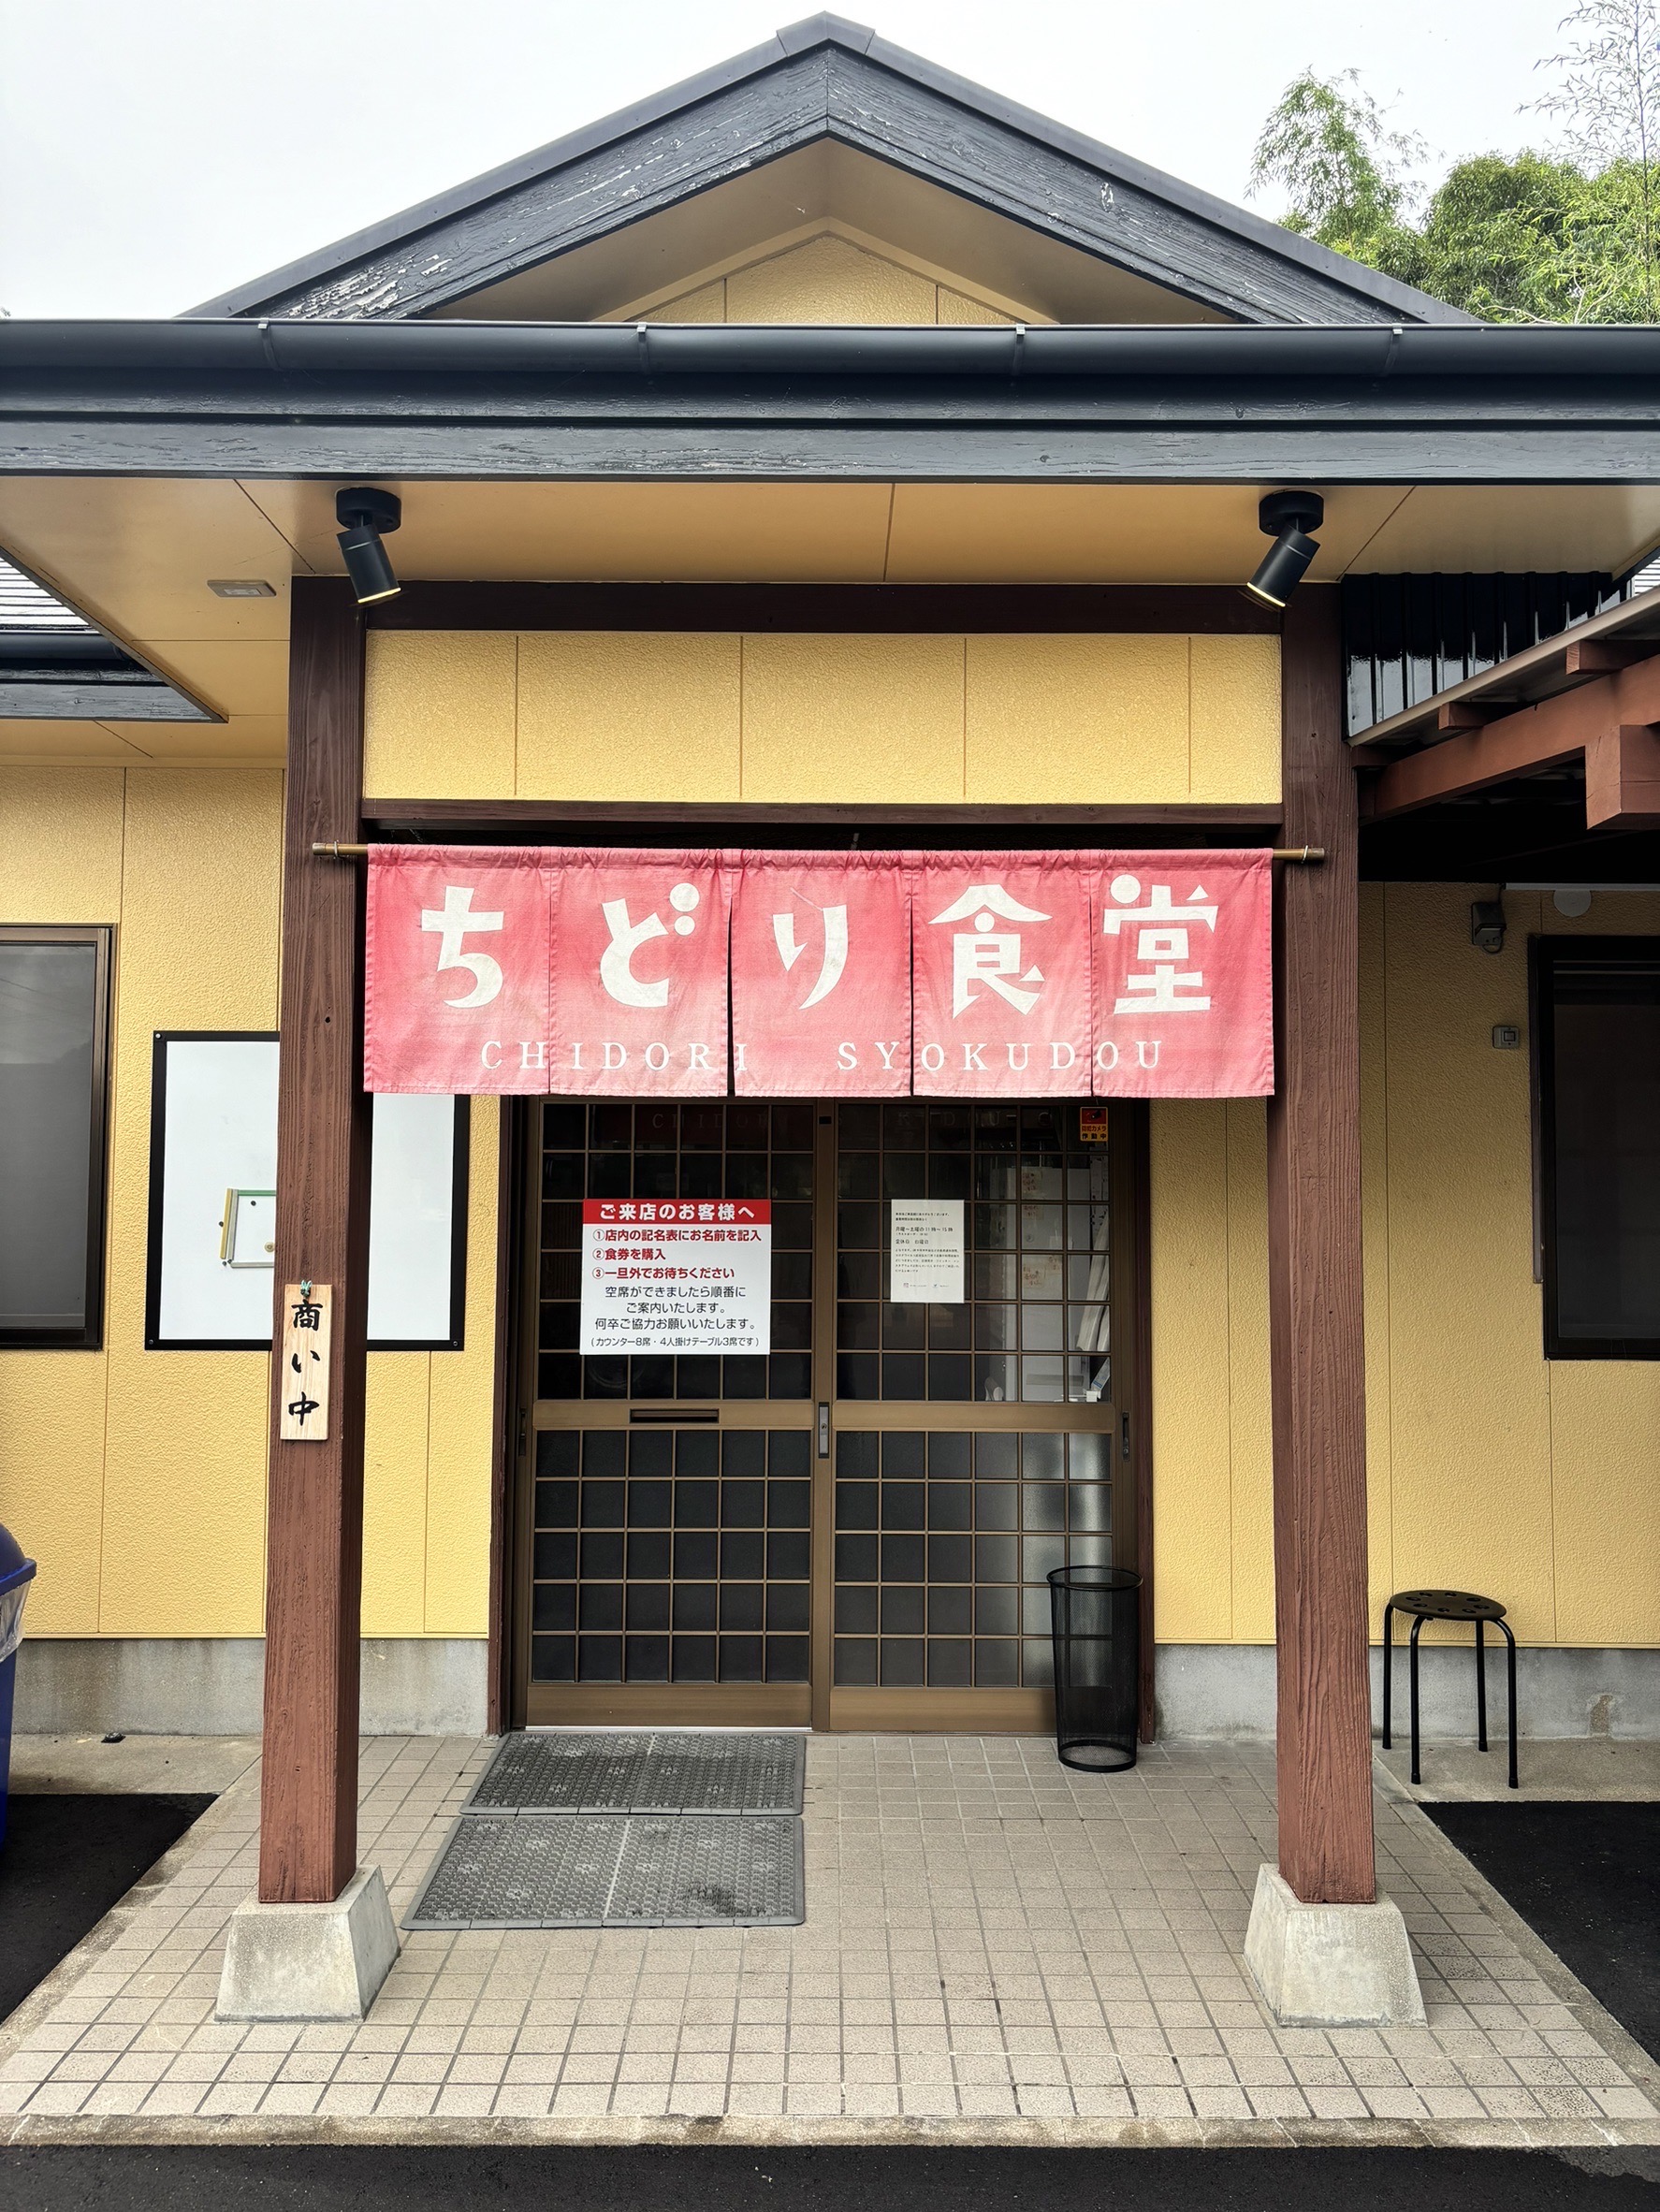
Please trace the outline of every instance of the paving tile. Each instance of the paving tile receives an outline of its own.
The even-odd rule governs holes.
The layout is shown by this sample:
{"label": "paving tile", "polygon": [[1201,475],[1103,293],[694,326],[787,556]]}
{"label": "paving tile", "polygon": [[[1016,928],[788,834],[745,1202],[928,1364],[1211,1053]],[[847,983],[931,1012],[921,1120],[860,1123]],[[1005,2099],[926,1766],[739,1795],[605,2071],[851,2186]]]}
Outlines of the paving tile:
{"label": "paving tile", "polygon": [[[211,2019],[226,1918],[253,1882],[256,1786],[232,1788],[211,1834],[186,1844],[172,1875],[0,2068],[0,2107],[53,2115],[308,2114],[389,2117],[779,2116],[1279,2119],[1427,2117],[1523,2141],[1531,2131],[1652,2119],[1651,2103],[1488,1914],[1480,1887],[1415,1811],[1378,1800],[1379,1866],[1417,1943],[1432,2027],[1400,2031],[1278,2030],[1264,2012],[1238,1957],[1257,1866],[1274,1852],[1273,1752],[1265,1746],[1155,1746],[1132,1772],[1107,1780],[1061,1771],[1041,1739],[811,1738],[806,1802],[810,1926],[789,1929],[412,1932],[367,2024],[237,2026]],[[383,1739],[363,1746],[363,1844],[406,1903],[491,1747],[480,1742]]]}

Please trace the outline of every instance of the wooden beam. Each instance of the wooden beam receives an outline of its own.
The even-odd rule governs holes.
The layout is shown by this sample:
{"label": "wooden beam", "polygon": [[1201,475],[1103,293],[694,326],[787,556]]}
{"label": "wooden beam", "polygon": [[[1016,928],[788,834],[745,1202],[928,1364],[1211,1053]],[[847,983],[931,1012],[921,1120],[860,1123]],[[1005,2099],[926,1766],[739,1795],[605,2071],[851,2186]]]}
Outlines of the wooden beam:
{"label": "wooden beam", "polygon": [[1620,727],[1660,724],[1660,653],[1650,650],[1641,661],[1536,704],[1511,712],[1485,727],[1393,762],[1381,772],[1374,793],[1370,820],[1378,821],[1572,761],[1592,740]]}
{"label": "wooden beam", "polygon": [[1583,746],[1583,735],[1564,735],[1559,729],[1539,726],[1537,708],[1523,708],[1486,727],[1400,759],[1383,769],[1375,789],[1370,820],[1378,821],[1571,761]]}
{"label": "wooden beam", "polygon": [[1599,733],[1588,741],[1585,752],[1585,802],[1587,827],[1593,828],[1622,821],[1635,829],[1660,818],[1660,733],[1646,725],[1623,724]]}
{"label": "wooden beam", "polygon": [[1256,844],[1280,822],[1279,804],[1147,803],[1064,805],[986,803],[891,804],[856,802],[789,803],[731,801],[477,799],[442,800],[388,796],[365,801],[365,820],[380,828],[444,828],[457,837],[500,839],[538,828],[552,828],[560,841],[617,841],[592,833],[616,823],[621,842],[648,841],[663,829],[681,836],[693,829],[704,843],[759,844],[770,841],[756,835],[757,824],[778,825],[777,844],[796,840],[814,827],[840,834],[808,842],[844,843],[852,834],[899,824],[953,835],[951,841],[960,844],[962,829],[993,833],[998,845],[1030,843],[1044,846],[1099,842],[1171,844],[1172,828],[1194,844]]}
{"label": "wooden beam", "polygon": [[275,1281],[329,1284],[335,1321],[326,1439],[279,1440],[279,1413],[288,1392],[280,1361],[274,1361],[268,1521],[264,1747],[258,1895],[267,1903],[333,1900],[356,1872],[363,1452],[371,1104],[361,1086],[363,870],[313,858],[312,842],[359,837],[365,637],[360,615],[343,580],[298,578],[293,587],[284,845]]}
{"label": "wooden beam", "polygon": [[1354,777],[1343,740],[1341,650],[1335,589],[1303,588],[1287,608],[1282,653],[1283,788],[1289,835],[1326,848],[1324,866],[1279,871],[1276,941],[1277,1085],[1268,1106],[1268,1201],[1276,1634],[1279,1872],[1303,1901],[1372,1902],[1376,1893],[1372,1811],[1360,1180],[1358,814]]}
{"label": "wooden beam", "polygon": [[414,580],[365,614],[371,629],[413,630],[709,632],[937,634],[1278,634],[1279,613],[1229,586],[815,584],[444,582]]}
{"label": "wooden beam", "polygon": [[1481,729],[1513,710],[1513,701],[1449,701],[1436,711],[1436,727],[1438,734],[1444,736]]}
{"label": "wooden beam", "polygon": [[1596,639],[1569,642],[1565,650],[1565,675],[1576,677],[1588,677],[1616,673],[1652,656],[1655,649],[1653,638],[1640,640]]}

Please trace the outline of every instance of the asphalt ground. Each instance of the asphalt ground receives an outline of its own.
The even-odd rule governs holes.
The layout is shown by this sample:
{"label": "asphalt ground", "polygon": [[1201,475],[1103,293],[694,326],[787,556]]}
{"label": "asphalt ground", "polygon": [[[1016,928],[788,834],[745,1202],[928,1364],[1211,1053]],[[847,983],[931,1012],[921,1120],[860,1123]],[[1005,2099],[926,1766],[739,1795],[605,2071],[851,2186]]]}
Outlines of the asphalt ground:
{"label": "asphalt ground", "polygon": [[210,1795],[13,1795],[9,1797],[5,1844],[0,1845],[0,2020],[16,2007],[214,1800]]}
{"label": "asphalt ground", "polygon": [[40,2147],[0,2151],[0,2205],[7,2212],[1655,2212],[1660,2205],[1660,2152],[1643,2149],[1563,2153],[1476,2149],[1161,2149],[582,2147]]}
{"label": "asphalt ground", "polygon": [[1429,1802],[1421,1808],[1649,2054],[1660,2059],[1660,1802]]}

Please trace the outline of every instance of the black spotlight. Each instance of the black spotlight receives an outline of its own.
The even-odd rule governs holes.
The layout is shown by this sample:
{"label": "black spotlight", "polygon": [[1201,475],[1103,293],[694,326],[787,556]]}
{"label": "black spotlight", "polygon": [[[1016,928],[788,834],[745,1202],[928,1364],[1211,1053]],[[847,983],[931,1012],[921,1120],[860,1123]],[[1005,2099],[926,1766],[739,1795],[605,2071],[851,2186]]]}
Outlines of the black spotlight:
{"label": "black spotlight", "polygon": [[401,502],[396,494],[372,487],[357,487],[338,491],[336,499],[337,520],[342,526],[338,543],[358,604],[371,604],[396,595],[401,589],[382,542],[383,535],[399,530],[401,518]]}
{"label": "black spotlight", "polygon": [[1283,608],[1319,548],[1308,532],[1322,526],[1325,506],[1321,495],[1308,490],[1282,490],[1264,496],[1260,504],[1260,528],[1275,540],[1245,588],[1255,599],[1277,608]]}

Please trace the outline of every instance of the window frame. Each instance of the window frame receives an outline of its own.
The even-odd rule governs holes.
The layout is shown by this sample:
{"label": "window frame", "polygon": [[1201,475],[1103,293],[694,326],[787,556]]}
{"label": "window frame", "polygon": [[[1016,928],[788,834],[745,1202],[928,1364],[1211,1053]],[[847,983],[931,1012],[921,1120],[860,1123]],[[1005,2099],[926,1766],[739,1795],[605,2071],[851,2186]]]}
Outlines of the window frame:
{"label": "window frame", "polygon": [[95,948],[86,1228],[85,1317],[80,1329],[22,1329],[0,1323],[0,1350],[102,1350],[105,1315],[105,1260],[108,1234],[108,1167],[114,926],[110,924],[0,924],[0,945],[47,945],[89,944]]}
{"label": "window frame", "polygon": [[1556,982],[1558,972],[1581,965],[1660,968],[1660,936],[1547,936],[1530,939],[1530,998],[1532,1009],[1532,1074],[1536,1206],[1536,1274],[1541,1286],[1543,1348],[1546,1361],[1660,1361],[1660,1332],[1647,1338],[1596,1338],[1561,1335],[1557,1326],[1556,1106],[1554,1076]]}

